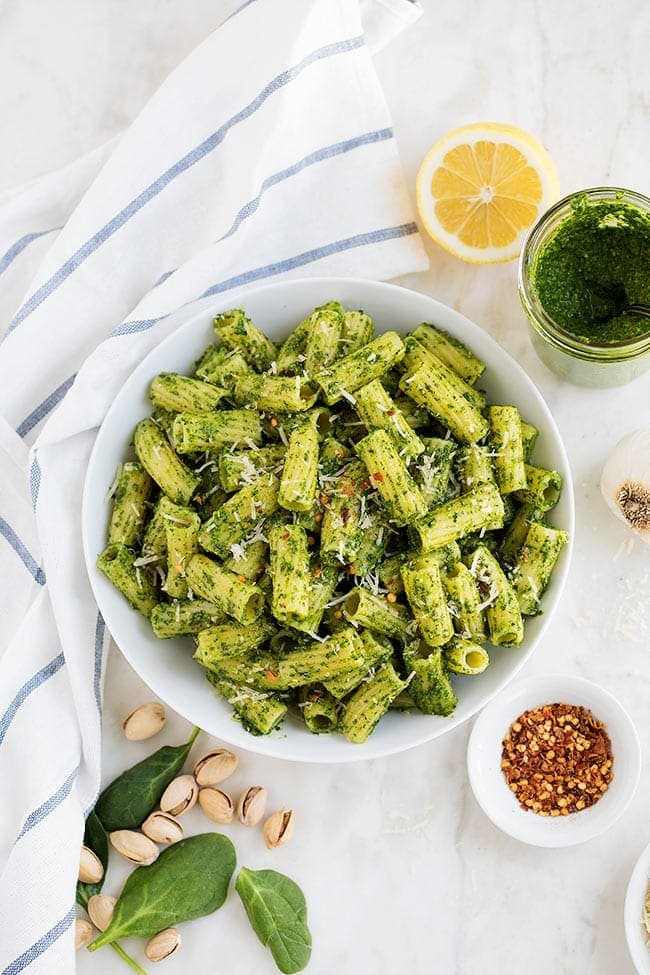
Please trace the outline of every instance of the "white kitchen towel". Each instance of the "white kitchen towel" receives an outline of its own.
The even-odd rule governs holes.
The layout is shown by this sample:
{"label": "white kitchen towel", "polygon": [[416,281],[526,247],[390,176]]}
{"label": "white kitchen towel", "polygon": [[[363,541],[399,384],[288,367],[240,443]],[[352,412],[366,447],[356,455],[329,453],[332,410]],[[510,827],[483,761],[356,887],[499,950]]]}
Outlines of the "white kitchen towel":
{"label": "white kitchen towel", "polygon": [[361,0],[305,0],[248,0],[174,71],[127,131],[74,165],[0,198],[0,312],[7,327],[0,349],[0,654],[0,975],[73,971],[74,886],[84,817],[98,793],[103,672],[108,638],[85,574],[80,537],[80,502],[85,468],[98,424],[132,367],[185,318],[239,287],[279,277],[328,274],[386,279],[427,266],[413,218],[386,107],[372,64],[364,29],[374,49],[420,12],[412,0]]}

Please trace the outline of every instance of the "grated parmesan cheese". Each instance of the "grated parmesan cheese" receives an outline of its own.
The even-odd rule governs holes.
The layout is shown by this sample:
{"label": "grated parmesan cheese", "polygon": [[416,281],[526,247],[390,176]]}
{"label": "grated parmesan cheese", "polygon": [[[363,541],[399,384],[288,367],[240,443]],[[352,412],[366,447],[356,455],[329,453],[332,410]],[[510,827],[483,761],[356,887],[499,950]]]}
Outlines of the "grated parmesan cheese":
{"label": "grated parmesan cheese", "polygon": [[107,502],[111,499],[115,492],[117,488],[123,469],[123,464],[120,463],[117,468],[114,478],[107,492],[104,500]]}

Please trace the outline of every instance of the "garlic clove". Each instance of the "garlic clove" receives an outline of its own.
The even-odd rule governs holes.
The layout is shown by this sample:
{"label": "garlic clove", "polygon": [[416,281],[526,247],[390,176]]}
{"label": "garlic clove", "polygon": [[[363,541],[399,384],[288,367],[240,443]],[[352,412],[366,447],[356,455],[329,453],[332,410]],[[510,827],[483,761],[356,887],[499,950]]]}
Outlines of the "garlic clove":
{"label": "garlic clove", "polygon": [[164,706],[157,702],[149,702],[138,707],[123,720],[123,731],[126,738],[132,741],[140,741],[149,739],[158,733],[164,726],[166,719],[166,714]]}
{"label": "garlic clove", "polygon": [[142,833],[131,830],[124,829],[109,833],[109,841],[116,851],[132,862],[140,866],[147,866],[153,863],[158,857],[160,852],[156,844],[149,838]]}
{"label": "garlic clove", "polygon": [[242,824],[248,826],[254,826],[258,824],[264,815],[267,799],[267,792],[265,788],[260,786],[251,786],[239,797],[237,808],[237,817]]}
{"label": "garlic clove", "polygon": [[238,757],[228,749],[220,748],[207,753],[198,760],[194,768],[194,776],[199,786],[206,786],[215,785],[223,781],[235,772],[239,762]]}
{"label": "garlic clove", "polygon": [[75,921],[75,950],[78,950],[87,946],[94,937],[94,930],[92,924],[85,919],[77,918]]}
{"label": "garlic clove", "polygon": [[197,800],[199,790],[193,775],[185,774],[174,779],[166,788],[160,800],[160,809],[164,812],[170,813],[174,816],[179,816],[193,807]]}
{"label": "garlic clove", "polygon": [[152,962],[157,962],[167,959],[181,944],[181,935],[177,928],[171,927],[160,932],[152,937],[147,943],[145,947],[145,954],[148,960]]}
{"label": "garlic clove", "polygon": [[104,875],[104,868],[101,862],[95,853],[89,847],[81,846],[80,859],[78,876],[78,880],[83,883],[93,884],[101,881]]}
{"label": "garlic clove", "polygon": [[88,902],[87,909],[88,914],[94,926],[101,932],[105,931],[110,924],[112,919],[116,902],[116,898],[110,895],[102,894],[96,894],[91,897]]}
{"label": "garlic clove", "polygon": [[601,476],[601,491],[604,499],[617,518],[627,525],[642,540],[650,545],[650,429],[642,429],[629,434],[618,443],[606,463]]}
{"label": "garlic clove", "polygon": [[272,814],[266,821],[263,828],[264,837],[267,848],[271,849],[284,844],[290,840],[293,834],[294,818],[294,814],[293,810],[281,809]]}

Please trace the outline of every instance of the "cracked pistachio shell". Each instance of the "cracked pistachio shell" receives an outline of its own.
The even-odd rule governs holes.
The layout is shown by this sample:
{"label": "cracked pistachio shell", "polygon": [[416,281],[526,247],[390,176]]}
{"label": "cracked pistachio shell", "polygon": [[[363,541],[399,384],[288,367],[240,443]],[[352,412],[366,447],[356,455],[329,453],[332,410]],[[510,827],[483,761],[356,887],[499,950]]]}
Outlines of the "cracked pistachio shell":
{"label": "cracked pistachio shell", "polygon": [[237,816],[240,822],[247,826],[256,826],[261,820],[265,811],[267,800],[267,792],[265,788],[260,786],[251,786],[245,790],[239,798],[237,809]]}
{"label": "cracked pistachio shell", "polygon": [[75,922],[75,950],[78,950],[87,946],[94,937],[94,932],[92,924],[88,921],[78,917]]}
{"label": "cracked pistachio shell", "polygon": [[272,849],[284,844],[290,840],[293,834],[294,818],[294,814],[293,810],[281,809],[272,814],[266,821],[263,828],[265,842],[268,849]]}
{"label": "cracked pistachio shell", "polygon": [[171,844],[179,841],[183,838],[184,832],[182,824],[170,813],[159,811],[154,811],[143,823],[141,827],[143,833],[150,839],[156,843],[165,844]]}
{"label": "cracked pistachio shell", "polygon": [[200,757],[194,768],[194,776],[199,786],[206,786],[218,784],[233,774],[239,763],[238,757],[228,749],[220,748],[211,751]]}
{"label": "cracked pistachio shell", "polygon": [[80,882],[90,884],[99,883],[102,879],[104,875],[104,868],[101,862],[94,852],[86,846],[81,846],[78,879]]}
{"label": "cracked pistachio shell", "polygon": [[154,862],[159,856],[159,849],[153,841],[142,833],[130,830],[120,830],[109,833],[109,839],[114,849],[123,856],[139,866],[147,866]]}
{"label": "cracked pistachio shell", "polygon": [[147,943],[145,947],[145,954],[148,960],[152,962],[159,962],[169,957],[181,944],[181,935],[177,928],[171,927],[160,932],[152,937]]}
{"label": "cracked pistachio shell", "polygon": [[200,790],[198,801],[204,813],[214,822],[220,824],[226,824],[231,822],[233,818],[234,806],[232,798],[223,790],[215,786],[208,786]]}
{"label": "cracked pistachio shell", "polygon": [[160,808],[163,812],[170,813],[174,816],[179,816],[193,807],[197,800],[199,790],[193,776],[189,774],[184,774],[174,779],[166,788],[160,800]]}
{"label": "cracked pistachio shell", "polygon": [[123,722],[124,735],[128,740],[137,741],[147,740],[157,734],[164,726],[166,719],[166,714],[164,706],[157,702],[149,702],[138,707],[125,718]]}
{"label": "cracked pistachio shell", "polygon": [[101,932],[105,931],[111,922],[116,902],[116,898],[110,895],[100,893],[92,896],[88,901],[87,910],[90,919],[95,927]]}

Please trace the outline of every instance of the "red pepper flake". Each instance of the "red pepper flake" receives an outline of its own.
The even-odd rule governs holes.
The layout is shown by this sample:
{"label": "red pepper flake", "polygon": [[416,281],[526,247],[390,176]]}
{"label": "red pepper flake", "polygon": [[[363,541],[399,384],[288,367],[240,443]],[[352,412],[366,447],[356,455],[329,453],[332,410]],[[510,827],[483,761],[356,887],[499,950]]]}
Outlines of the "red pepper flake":
{"label": "red pepper flake", "polygon": [[275,428],[276,427],[279,425],[279,420],[278,422],[277,418],[273,417],[270,422],[271,426]]}
{"label": "red pepper flake", "polygon": [[312,575],[316,578],[320,577],[322,575],[323,569],[320,567],[318,567],[313,570]]}
{"label": "red pepper flake", "polygon": [[349,521],[350,517],[350,510],[346,507],[344,508],[343,508],[341,513],[342,519],[344,526]]}
{"label": "red pepper flake", "polygon": [[323,506],[325,506],[329,504],[330,499],[328,495],[323,493],[320,497],[320,501]]}
{"label": "red pepper flake", "polygon": [[386,415],[387,417],[391,417],[395,414],[395,410],[394,410],[391,409],[386,411]]}
{"label": "red pepper flake", "polygon": [[245,575],[239,574],[238,573],[237,578],[240,583],[245,583],[246,581]]}
{"label": "red pepper flake", "polygon": [[282,536],[282,540],[289,540],[290,536],[290,534],[289,532],[285,532]]}
{"label": "red pepper flake", "polygon": [[277,682],[278,678],[277,675],[268,668],[264,670],[264,673],[267,679],[271,682]]}
{"label": "red pepper flake", "polygon": [[613,756],[610,738],[604,725],[586,708],[560,703],[553,703],[523,712],[511,725],[503,741],[501,768],[507,783],[522,808],[547,817],[566,816],[594,805],[606,791],[613,777]]}
{"label": "red pepper flake", "polygon": [[372,474],[372,478],[376,481],[380,483],[383,482],[384,478],[381,472],[375,472]]}
{"label": "red pepper flake", "polygon": [[355,492],[355,487],[351,484],[347,484],[342,487],[342,493],[347,496],[354,496]]}

